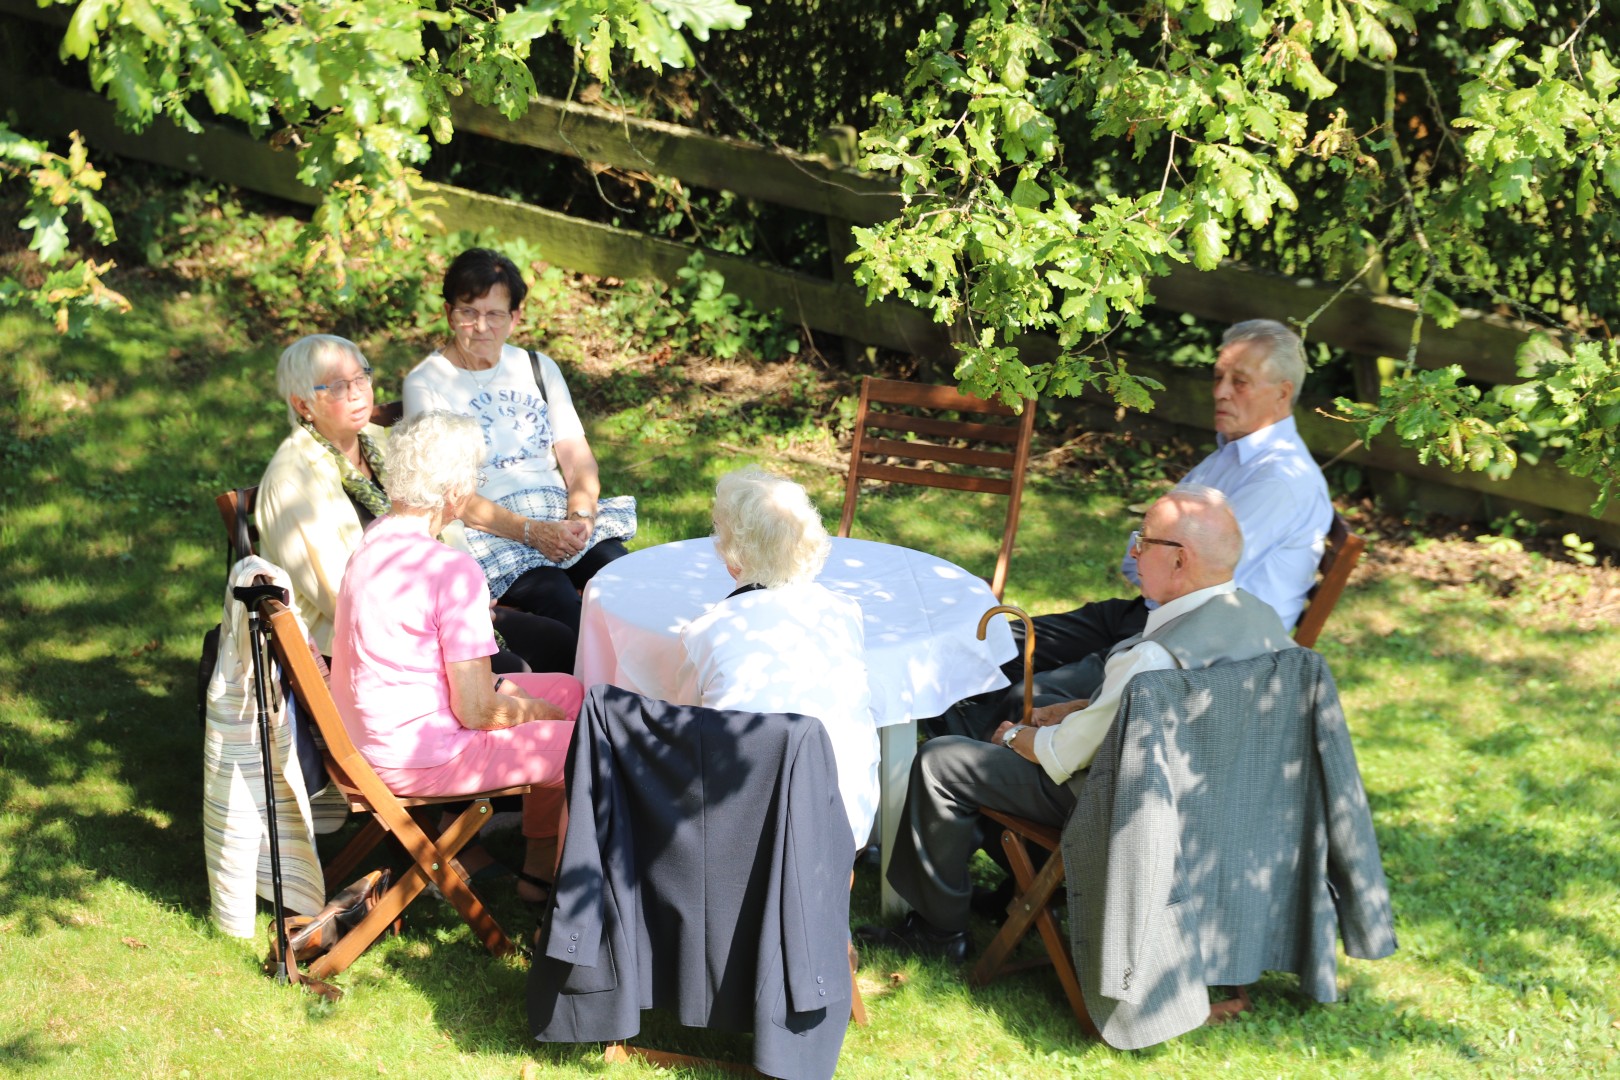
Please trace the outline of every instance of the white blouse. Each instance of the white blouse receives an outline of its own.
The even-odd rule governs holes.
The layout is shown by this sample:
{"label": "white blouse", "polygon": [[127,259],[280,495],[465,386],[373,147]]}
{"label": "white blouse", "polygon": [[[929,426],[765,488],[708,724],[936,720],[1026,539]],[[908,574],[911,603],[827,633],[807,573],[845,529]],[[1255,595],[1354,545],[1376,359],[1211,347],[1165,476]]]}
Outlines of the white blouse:
{"label": "white blouse", "polygon": [[879,743],[872,711],[864,653],[864,620],[858,602],[812,582],[744,592],[721,600],[681,630],[685,658],[677,678],[675,703],[754,712],[791,712],[817,717],[826,729],[835,754],[841,794],[858,849],[868,842],[878,800]]}

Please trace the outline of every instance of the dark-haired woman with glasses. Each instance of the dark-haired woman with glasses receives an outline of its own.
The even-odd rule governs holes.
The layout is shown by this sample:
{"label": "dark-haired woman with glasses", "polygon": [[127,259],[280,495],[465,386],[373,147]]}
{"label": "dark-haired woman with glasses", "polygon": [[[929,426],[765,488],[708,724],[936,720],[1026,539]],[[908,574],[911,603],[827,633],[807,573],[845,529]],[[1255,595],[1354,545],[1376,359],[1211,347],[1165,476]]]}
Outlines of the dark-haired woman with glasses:
{"label": "dark-haired woman with glasses", "polygon": [[501,604],[556,618],[578,631],[580,590],[601,566],[627,553],[623,543],[635,534],[635,503],[631,497],[601,498],[598,468],[560,368],[548,356],[506,344],[520,318],[527,287],[515,263],[499,252],[475,247],[461,253],[446,270],[442,292],[451,339],[421,362],[404,380],[405,416],[444,408],[478,420],[488,449],[479,501],[464,514],[468,544]]}
{"label": "dark-haired woman with glasses", "polygon": [[[288,572],[293,585],[292,602],[322,654],[330,656],[336,605],[345,567],[371,521],[390,510],[385,490],[387,430],[370,422],[374,401],[371,368],[357,344],[336,335],[314,334],[296,340],[283,351],[277,365],[277,391],[287,405],[292,430],[282,442],[260,481],[255,509],[262,555]],[[498,671],[572,671],[576,631],[562,622],[514,611],[496,612],[495,624],[508,648],[493,661]],[[467,545],[460,523],[452,523],[441,538],[464,551]]]}

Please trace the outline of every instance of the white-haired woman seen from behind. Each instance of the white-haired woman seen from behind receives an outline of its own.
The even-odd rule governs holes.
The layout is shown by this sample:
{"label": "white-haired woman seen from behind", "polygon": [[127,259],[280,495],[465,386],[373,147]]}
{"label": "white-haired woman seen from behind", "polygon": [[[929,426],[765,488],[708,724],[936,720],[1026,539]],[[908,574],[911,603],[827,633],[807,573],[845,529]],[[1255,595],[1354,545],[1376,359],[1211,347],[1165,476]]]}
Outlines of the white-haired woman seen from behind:
{"label": "white-haired woman seen from behind", "polygon": [[426,412],[399,424],[388,441],[386,484],[392,510],[372,523],[349,561],[338,596],[332,644],[332,694],[353,741],[391,791],[403,795],[457,795],[524,783],[536,786],[523,800],[523,831],[528,843],[518,894],[533,905],[545,900],[555,862],[564,762],[583,692],[578,680],[566,674],[493,674],[489,657],[496,652],[487,584],[477,560],[434,539],[475,494],[486,449],[480,427],[472,419],[448,412]]}
{"label": "white-haired woman seen from behind", "polygon": [[864,626],[860,604],[815,582],[831,546],[820,518],[801,485],[754,467],[724,475],[717,485],[713,512],[715,549],[739,587],[684,628],[681,639],[687,656],[680,674],[678,703],[741,711],[801,713],[821,719],[834,749],[842,796],[857,849],[868,841],[878,799],[878,739],[872,715],[864,653]]}

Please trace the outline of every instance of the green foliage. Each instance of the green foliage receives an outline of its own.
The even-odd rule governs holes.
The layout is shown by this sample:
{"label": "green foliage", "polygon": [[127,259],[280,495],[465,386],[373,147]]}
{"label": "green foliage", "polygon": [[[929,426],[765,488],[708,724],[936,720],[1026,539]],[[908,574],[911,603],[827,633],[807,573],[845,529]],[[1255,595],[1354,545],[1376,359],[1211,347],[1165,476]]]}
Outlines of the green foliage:
{"label": "green foliage", "polygon": [[801,344],[797,329],[783,323],[778,312],[761,313],[725,288],[724,274],[707,266],[702,253],[694,253],[677,275],[677,281],[668,287],[642,282],[628,284],[615,292],[608,310],[626,330],[651,342],[662,342],[676,350],[701,352],[724,360],[744,355],[772,360],[797,355]]}
{"label": "green foliage", "polygon": [[[323,191],[323,202],[297,237],[300,255],[346,288],[346,276],[379,249],[408,249],[424,236],[427,209],[412,200],[410,187],[433,144],[452,138],[451,99],[465,94],[514,118],[524,113],[535,88],[526,63],[533,41],[550,36],[565,40],[584,69],[606,79],[609,57],[620,48],[636,63],[660,70],[690,61],[689,34],[697,38],[744,23],[749,9],[726,0],[546,0],[513,9],[475,0],[439,4],[428,0],[250,0],[201,4],[178,0],[42,0],[42,5],[74,5],[60,48],[62,60],[85,61],[91,84],[115,102],[124,121],[137,130],[160,119],[197,132],[201,115],[227,118],[297,153],[300,180]],[[49,253],[61,245],[61,232],[53,218],[37,216],[24,226],[36,230],[36,245]],[[29,177],[48,196],[51,170]],[[91,189],[80,162],[71,180],[79,189]],[[81,210],[91,216],[96,208],[80,199]],[[110,232],[110,222],[92,221]]]}
{"label": "green foliage", "polygon": [[1600,513],[1620,487],[1620,343],[1612,339],[1605,343],[1582,342],[1569,353],[1542,352],[1531,368],[1532,380],[1506,390],[1503,396],[1519,410],[1523,424],[1552,430],[1546,441],[1558,449],[1561,464],[1575,474],[1592,478],[1601,488],[1593,513]]}
{"label": "green foliage", "polygon": [[347,273],[339,277],[310,266],[308,252],[300,247],[301,222],[227,189],[198,179],[177,183],[171,173],[129,168],[109,195],[109,205],[126,226],[121,243],[127,259],[184,279],[199,292],[221,298],[278,339],[307,329],[338,333],[357,338],[376,333],[401,335],[443,329],[443,310],[439,289],[444,269],[454,255],[469,246],[498,246],[520,267],[530,285],[524,313],[528,324],[542,331],[566,298],[564,273],[545,263],[537,245],[488,234],[458,233],[413,241],[393,240],[352,256]]}
{"label": "green foliage", "polygon": [[1415,372],[1387,386],[1377,407],[1340,398],[1335,405],[1344,416],[1356,422],[1368,440],[1390,425],[1406,441],[1420,443],[1420,457],[1453,467],[1509,471],[1517,457],[1510,438],[1522,434],[1556,454],[1560,464],[1576,475],[1591,478],[1600,488],[1592,512],[1600,516],[1620,485],[1620,342],[1583,342],[1567,353],[1549,340],[1535,340],[1522,351],[1521,370],[1526,382],[1498,387],[1487,394],[1464,382],[1460,367]]}
{"label": "green foliage", "polygon": [[[1617,306],[1612,239],[1620,225],[1620,102],[1614,17],[1589,2],[1530,5],[1517,0],[1441,5],[1431,0],[1176,0],[1149,13],[1111,2],[985,0],[964,23],[946,14],[918,37],[903,90],[878,97],[879,120],[860,136],[867,167],[893,173],[910,201],[901,219],[857,230],[856,277],[873,299],[896,294],[967,330],[957,373],[965,388],[984,396],[1070,395],[1095,386],[1131,408],[1148,409],[1155,387],[1120,367],[1104,344],[1117,331],[1141,326],[1153,279],[1184,263],[1207,269],[1236,254],[1257,255],[1281,269],[1330,278],[1378,263],[1394,292],[1414,298],[1427,321],[1446,328],[1459,317],[1460,300],[1551,313],[1584,329]],[[1511,469],[1518,439],[1534,435],[1523,416],[1462,382],[1459,373],[1407,371],[1378,403],[1345,406],[1370,434],[1386,426],[1452,467]],[[1602,409],[1569,410],[1570,466],[1600,473],[1606,441]],[[1059,356],[1030,363],[1016,346],[1031,331],[1056,337]]]}
{"label": "green foliage", "polygon": [[32,236],[29,246],[48,269],[44,282],[31,289],[12,279],[0,278],[0,309],[29,304],[39,316],[52,320],[60,332],[79,337],[92,313],[99,310],[128,310],[127,300],[104,284],[100,276],[112,267],[89,258],[69,259],[70,227],[76,221],[87,227],[96,243],[109,243],[116,237],[112,217],[98,197],[105,175],[90,164],[85,146],[75,131],[66,157],[52,153],[45,144],[23,138],[0,121],[0,184],[23,181],[29,189],[19,227]]}

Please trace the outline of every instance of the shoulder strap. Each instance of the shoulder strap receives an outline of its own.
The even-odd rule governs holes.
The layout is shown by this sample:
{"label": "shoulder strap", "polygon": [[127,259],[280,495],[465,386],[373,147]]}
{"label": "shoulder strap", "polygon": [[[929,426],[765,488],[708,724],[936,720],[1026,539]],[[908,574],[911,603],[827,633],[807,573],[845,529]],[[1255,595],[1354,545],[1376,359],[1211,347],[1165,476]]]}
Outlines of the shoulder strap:
{"label": "shoulder strap", "polygon": [[541,370],[540,358],[538,352],[530,348],[527,352],[531,362],[531,366],[534,380],[543,403],[549,404]]}

